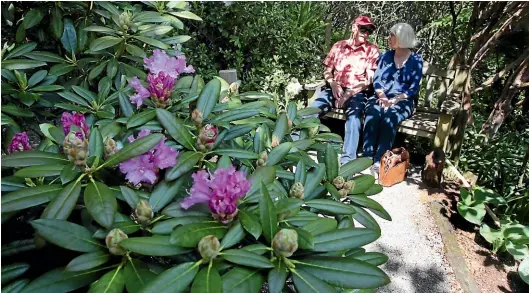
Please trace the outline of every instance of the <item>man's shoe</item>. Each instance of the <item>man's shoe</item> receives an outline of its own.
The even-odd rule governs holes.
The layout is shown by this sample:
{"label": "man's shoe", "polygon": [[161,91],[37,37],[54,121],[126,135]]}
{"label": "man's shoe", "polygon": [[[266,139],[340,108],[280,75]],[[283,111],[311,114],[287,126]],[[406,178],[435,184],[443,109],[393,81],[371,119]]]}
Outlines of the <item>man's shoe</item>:
{"label": "man's shoe", "polygon": [[375,177],[375,179],[378,179],[380,170],[380,163],[378,162],[376,163],[375,163],[371,166],[370,171],[371,175]]}

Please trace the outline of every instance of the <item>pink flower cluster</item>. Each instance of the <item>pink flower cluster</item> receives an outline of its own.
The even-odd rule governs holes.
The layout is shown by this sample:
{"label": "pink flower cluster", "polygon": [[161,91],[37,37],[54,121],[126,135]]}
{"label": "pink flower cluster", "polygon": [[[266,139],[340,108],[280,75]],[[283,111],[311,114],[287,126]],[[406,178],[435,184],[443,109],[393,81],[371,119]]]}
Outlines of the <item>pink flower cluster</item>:
{"label": "pink flower cluster", "polygon": [[[165,169],[173,166],[177,163],[177,159],[179,152],[176,150],[164,144],[166,139],[164,136],[161,141],[157,145],[147,152],[141,155],[120,163],[120,171],[125,174],[128,181],[135,185],[141,182],[153,184],[157,181],[159,169]],[[144,137],[151,133],[150,130],[143,130],[138,133],[137,139]],[[128,139],[131,143],[135,141],[134,136],[129,136]]]}
{"label": "pink flower cluster", "polygon": [[12,140],[8,148],[10,153],[14,153],[15,152],[31,150],[32,149],[29,143],[29,138],[26,132],[16,133]]}
{"label": "pink flower cluster", "polygon": [[181,73],[194,73],[194,68],[190,65],[186,67],[186,58],[183,54],[179,53],[177,57],[171,57],[167,55],[165,51],[155,50],[150,58],[144,58],[145,67],[150,72],[147,79],[148,83],[148,89],[143,86],[137,77],[134,77],[129,83],[136,91],[136,93],[130,97],[131,102],[139,108],[143,103],[144,100],[151,97],[158,106],[165,107],[173,89],[176,80]]}
{"label": "pink flower cluster", "polygon": [[182,208],[186,209],[198,203],[208,203],[210,209],[215,217],[224,223],[230,222],[237,213],[238,199],[244,196],[251,189],[251,183],[246,177],[245,173],[241,171],[236,171],[234,167],[230,165],[230,168],[217,168],[213,175],[204,170],[199,171],[193,174],[194,183],[190,191],[191,195],[185,199],[181,204]]}
{"label": "pink flower cluster", "polygon": [[61,117],[61,119],[63,126],[63,131],[66,136],[70,132],[71,126],[76,126],[80,131],[76,131],[76,136],[80,138],[81,139],[87,138],[89,134],[89,128],[86,122],[85,116],[83,114],[75,112],[71,112],[73,113],[71,114],[67,112],[64,112]]}

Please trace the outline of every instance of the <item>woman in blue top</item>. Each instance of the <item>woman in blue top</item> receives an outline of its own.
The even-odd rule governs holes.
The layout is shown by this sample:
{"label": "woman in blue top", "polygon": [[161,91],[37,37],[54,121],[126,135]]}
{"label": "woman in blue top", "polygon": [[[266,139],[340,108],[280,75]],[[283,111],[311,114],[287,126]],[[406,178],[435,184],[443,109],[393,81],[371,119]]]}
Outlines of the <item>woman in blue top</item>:
{"label": "woman in blue top", "polygon": [[372,172],[378,174],[380,161],[385,152],[391,148],[397,132],[397,128],[400,123],[412,115],[414,107],[414,98],[418,93],[422,76],[423,62],[421,56],[410,50],[417,45],[414,29],[407,23],[398,23],[391,28],[389,37],[390,50],[381,55],[378,60],[378,67],[374,75],[374,83],[375,95],[368,98],[365,111],[364,138],[363,152],[364,156],[373,158],[374,162]]}

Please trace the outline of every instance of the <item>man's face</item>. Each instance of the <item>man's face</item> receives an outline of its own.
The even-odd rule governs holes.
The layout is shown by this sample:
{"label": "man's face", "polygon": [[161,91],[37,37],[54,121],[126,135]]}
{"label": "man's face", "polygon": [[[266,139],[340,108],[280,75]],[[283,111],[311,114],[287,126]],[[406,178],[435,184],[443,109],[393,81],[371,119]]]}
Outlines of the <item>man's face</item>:
{"label": "man's face", "polygon": [[352,39],[358,44],[363,44],[367,39],[369,35],[369,32],[363,27],[356,24],[353,24],[352,27]]}

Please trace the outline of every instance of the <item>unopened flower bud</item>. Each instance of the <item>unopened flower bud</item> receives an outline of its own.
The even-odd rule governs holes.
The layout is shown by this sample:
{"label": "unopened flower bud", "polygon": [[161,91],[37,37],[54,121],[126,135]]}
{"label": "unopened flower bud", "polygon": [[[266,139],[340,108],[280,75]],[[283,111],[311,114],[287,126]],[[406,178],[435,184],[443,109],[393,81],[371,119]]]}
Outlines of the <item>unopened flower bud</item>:
{"label": "unopened flower bud", "polygon": [[272,246],[276,253],[285,257],[289,257],[293,255],[293,254],[298,248],[298,235],[296,231],[292,229],[281,229],[275,236],[272,242]]}
{"label": "unopened flower bud", "polygon": [[112,138],[108,137],[105,139],[104,146],[105,158],[107,158],[113,155],[117,152],[117,145],[115,141]]}
{"label": "unopened flower bud", "polygon": [[262,159],[258,159],[256,164],[258,167],[265,166],[266,162]]}
{"label": "unopened flower bud", "polygon": [[191,118],[193,122],[197,125],[201,125],[203,121],[203,116],[201,112],[197,109],[196,109],[192,111]]}
{"label": "unopened flower bud", "polygon": [[265,161],[265,163],[268,159],[268,155],[266,151],[264,151],[259,154],[259,159],[261,159]]}
{"label": "unopened flower bud", "polygon": [[148,225],[150,221],[153,217],[154,213],[151,207],[148,202],[144,200],[140,200],[135,210],[135,214],[137,218],[139,223],[143,225]]}
{"label": "unopened flower bud", "polygon": [[119,243],[123,240],[128,239],[128,237],[124,232],[117,228],[112,230],[106,235],[105,242],[107,247],[112,254],[117,255],[124,255],[126,254],[127,250],[120,246]]}
{"label": "unopened flower bud", "polygon": [[344,186],[345,180],[342,176],[337,176],[333,181],[333,185],[338,189],[340,189]]}
{"label": "unopened flower bud", "polygon": [[207,151],[207,147],[201,142],[200,138],[198,138],[195,147],[196,145],[197,150],[200,152],[205,152]]}
{"label": "unopened flower bud", "polygon": [[202,238],[198,244],[198,248],[199,252],[203,259],[208,260],[208,261],[212,259],[216,258],[220,251],[220,243],[218,239],[214,236],[213,235],[209,235]]}
{"label": "unopened flower bud", "polygon": [[200,141],[207,149],[211,149],[213,146],[217,138],[218,134],[218,130],[216,126],[210,124],[206,124],[201,130],[199,136]]}
{"label": "unopened flower bud", "polygon": [[302,183],[298,182],[297,182],[292,185],[292,186],[289,193],[290,197],[302,199],[304,198],[304,187]]}
{"label": "unopened flower bud", "polygon": [[238,213],[238,209],[234,209],[236,210],[232,213],[222,213],[224,212],[218,213],[213,213],[213,217],[218,220],[224,224],[228,224],[231,223],[237,214]]}
{"label": "unopened flower bud", "polygon": [[76,166],[81,168],[85,166],[88,155],[88,140],[83,138],[82,134],[80,132],[76,133],[72,131],[65,138],[64,143],[63,141],[64,153],[67,155],[69,160],[75,163]]}
{"label": "unopened flower bud", "polygon": [[345,181],[343,188],[348,190],[349,191],[353,190],[355,187],[355,181],[351,180],[350,180],[346,182]]}
{"label": "unopened flower bud", "polygon": [[287,123],[289,128],[292,128],[293,124],[292,120],[288,120],[288,122]]}
{"label": "unopened flower bud", "polygon": [[279,138],[275,136],[273,136],[272,139],[271,147],[274,148],[278,146],[279,144]]}
{"label": "unopened flower bud", "polygon": [[349,191],[350,190],[344,189],[339,190],[338,192],[340,196],[340,198],[343,198],[347,196]]}

